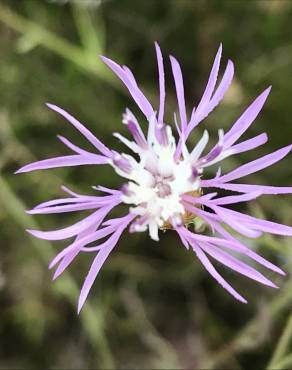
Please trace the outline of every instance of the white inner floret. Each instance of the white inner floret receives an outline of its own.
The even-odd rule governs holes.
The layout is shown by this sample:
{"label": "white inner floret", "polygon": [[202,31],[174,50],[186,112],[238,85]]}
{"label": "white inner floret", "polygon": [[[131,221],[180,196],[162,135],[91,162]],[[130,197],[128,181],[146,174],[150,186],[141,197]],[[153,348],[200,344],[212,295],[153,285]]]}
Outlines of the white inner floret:
{"label": "white inner floret", "polygon": [[190,155],[184,150],[180,159],[176,161],[174,155],[176,148],[175,140],[172,134],[170,126],[165,126],[167,140],[163,145],[159,143],[154,131],[156,122],[154,120],[150,123],[147,140],[148,148],[140,148],[133,142],[129,142],[120,135],[118,136],[123,142],[137,153],[140,157],[138,161],[131,156],[124,154],[120,156],[129,162],[131,169],[126,171],[126,166],[121,166],[116,163],[111,163],[118,174],[128,179],[122,199],[124,203],[132,205],[131,212],[139,216],[132,225],[132,231],[146,231],[148,227],[151,238],[158,241],[158,231],[166,223],[182,223],[185,210],[181,201],[181,196],[186,193],[199,191],[200,187],[200,179],[198,175],[194,176],[194,172]]}

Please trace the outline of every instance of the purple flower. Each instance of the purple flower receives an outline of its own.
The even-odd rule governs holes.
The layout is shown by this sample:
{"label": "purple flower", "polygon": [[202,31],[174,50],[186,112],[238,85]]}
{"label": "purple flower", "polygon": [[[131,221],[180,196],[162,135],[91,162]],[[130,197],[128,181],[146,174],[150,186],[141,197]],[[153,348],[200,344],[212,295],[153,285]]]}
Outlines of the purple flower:
{"label": "purple flower", "polygon": [[[62,136],[58,138],[75,154],[40,161],[22,167],[17,173],[59,167],[85,165],[109,165],[126,181],[119,191],[99,186],[93,188],[103,195],[89,196],[77,194],[63,187],[70,197],[44,202],[27,213],[34,214],[42,214],[72,212],[92,209],[92,214],[71,226],[54,231],[27,230],[33,235],[39,238],[50,240],[61,240],[74,237],[74,241],[57,255],[50,264],[50,268],[56,267],[54,279],[58,277],[71,263],[79,253],[94,253],[94,259],[80,293],[78,308],[79,312],[100,269],[111,252],[115,248],[122,233],[128,228],[130,232],[140,232],[147,231],[153,240],[159,241],[159,230],[172,229],[176,231],[184,247],[192,249],[209,273],[231,294],[240,301],[246,303],[245,299],[230,286],[216,270],[209,259],[211,257],[228,267],[260,283],[276,288],[275,284],[254,268],[231,254],[236,252],[277,273],[284,275],[282,270],[250,249],[226,230],[225,225],[239,234],[252,238],[257,238],[264,232],[280,235],[292,235],[291,227],[253,217],[230,209],[225,206],[255,199],[263,194],[284,194],[292,193],[292,187],[279,187],[234,183],[233,181],[261,170],[281,160],[291,151],[292,144],[241,166],[222,176],[219,168],[214,178],[206,179],[204,175],[205,168],[216,164],[227,157],[254,149],[267,142],[267,134],[263,133],[250,139],[236,143],[254,121],[261,110],[270,91],[270,86],[256,98],[233,125],[227,133],[219,130],[217,144],[207,153],[206,148],[209,136],[206,130],[194,148],[187,148],[187,139],[197,125],[210,114],[223,98],[232,81],[234,71],[233,63],[229,60],[220,83],[216,86],[222,50],[220,45],[202,98],[188,118],[186,111],[183,80],[180,65],[174,57],[170,57],[178,104],[179,120],[174,114],[174,120],[178,138],[176,142],[172,127],[164,122],[165,87],[163,59],[160,48],[156,42],[155,46],[158,64],[160,101],[157,113],[139,87],[131,71],[125,66],[121,66],[108,58],[101,57],[105,64],[119,77],[142,112],[148,125],[146,136],[132,112],[127,108],[123,116],[123,122],[132,136],[132,141],[117,133],[113,135],[134,152],[135,156],[114,151],[108,148],[77,120],[63,109],[51,104],[46,105],[66,119],[91,143],[97,153],[87,151],[78,147]],[[187,228],[192,222],[196,225],[203,222],[209,226],[212,236],[202,235],[196,227],[194,233]],[[105,220],[113,208],[123,204],[126,216]],[[208,192],[209,187],[240,193],[219,198],[216,193]]]}

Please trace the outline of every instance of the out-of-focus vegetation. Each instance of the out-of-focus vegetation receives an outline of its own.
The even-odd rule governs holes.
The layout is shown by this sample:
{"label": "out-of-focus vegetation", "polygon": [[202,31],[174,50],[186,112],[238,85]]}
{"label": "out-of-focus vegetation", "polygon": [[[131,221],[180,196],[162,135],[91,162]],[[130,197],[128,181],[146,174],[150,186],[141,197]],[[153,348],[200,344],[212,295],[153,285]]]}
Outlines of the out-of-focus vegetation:
{"label": "out-of-focus vegetation", "polygon": [[[0,4],[0,202],[1,206],[0,293],[0,369],[75,368],[243,369],[292,369],[292,280],[291,276],[292,256],[291,241],[285,238],[265,236],[258,240],[248,241],[249,245],[287,270],[286,278],[279,278],[267,272],[281,288],[276,291],[259,285],[224,269],[219,270],[250,300],[247,306],[233,300],[203,269],[192,253],[185,250],[172,232],[164,233],[159,244],[152,242],[146,234],[124,236],[104,267],[80,316],[76,314],[78,293],[90,262],[90,257],[79,258],[58,281],[51,283],[51,272],[47,270],[48,262],[63,245],[49,243],[32,238],[24,231],[28,227],[50,229],[68,225],[75,219],[76,215],[31,217],[25,214],[25,210],[42,201],[61,195],[60,184],[67,184],[76,190],[91,193],[91,185],[119,186],[120,180],[109,170],[94,166],[38,172],[16,176],[12,173],[22,165],[34,160],[60,155],[65,150],[54,136],[60,133],[72,138],[76,143],[85,144],[69,125],[45,107],[46,100],[60,105],[82,120],[94,133],[109,145],[118,147],[111,134],[116,130],[123,131],[121,116],[125,107],[136,108],[119,83],[100,62],[98,55],[104,54],[130,66],[152,102],[158,102],[157,75],[153,41],[159,41],[165,55],[173,53],[182,62],[189,110],[195,104],[203,90],[214,55],[221,40],[224,47],[224,64],[229,56],[235,62],[236,76],[228,96],[191,138],[194,144],[206,124],[215,138],[219,127],[228,128],[249,102],[268,85],[273,84],[273,90],[261,115],[249,131],[249,137],[266,130],[270,137],[270,143],[255,152],[226,161],[223,169],[227,169],[292,142],[292,30],[292,2],[283,0],[235,1],[143,0],[84,0],[76,1],[54,0],[2,0]],[[291,200],[288,196],[260,198],[246,209],[253,214],[292,225]],[[249,178],[255,184],[292,185],[291,157],[271,168]],[[168,118],[172,121],[172,112],[177,109],[169,65],[167,71]]]}

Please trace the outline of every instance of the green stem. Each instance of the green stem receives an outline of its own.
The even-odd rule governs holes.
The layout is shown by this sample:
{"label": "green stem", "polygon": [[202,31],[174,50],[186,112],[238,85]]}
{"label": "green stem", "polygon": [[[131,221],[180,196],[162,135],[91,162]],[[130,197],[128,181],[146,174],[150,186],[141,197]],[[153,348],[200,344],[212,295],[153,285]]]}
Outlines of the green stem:
{"label": "green stem", "polygon": [[[99,356],[98,357],[98,365],[102,368],[113,369],[114,365],[113,358],[110,351],[103,328],[104,318],[100,317],[94,308],[87,302],[86,307],[80,315],[80,319],[92,345],[97,348]],[[0,174],[0,200],[3,206],[20,226],[23,229],[32,228],[36,229],[38,226],[34,219],[26,215],[25,212],[26,207],[14,193],[4,178]],[[70,273],[66,273],[58,283],[53,291],[57,294],[61,294],[67,298],[73,305],[76,305],[76,300],[79,290],[78,285]],[[53,247],[49,242],[31,237],[31,241],[42,261],[47,265],[48,261],[53,257]]]}
{"label": "green stem", "polygon": [[[202,368],[214,369],[215,368],[220,368],[220,365],[225,363],[230,357],[237,353],[243,352],[246,348],[250,348],[250,343],[254,342],[255,333],[260,333],[259,326],[262,322],[257,314],[229,343],[225,344],[223,348],[218,350],[211,358],[202,364],[201,363]],[[287,286],[282,288],[281,293],[273,299],[266,309],[269,313],[270,316],[277,316],[285,308],[290,304],[292,296],[292,281],[285,285]]]}
{"label": "green stem", "polygon": [[0,5],[0,20],[12,29],[20,33],[32,43],[41,45],[53,52],[77,65],[82,71],[92,74],[109,84],[115,87],[120,86],[116,84],[112,74],[108,71],[104,64],[99,59],[97,53],[87,50],[86,51],[49,31],[42,26],[14,12],[6,6]]}
{"label": "green stem", "polygon": [[291,369],[292,363],[292,353],[284,358],[279,362],[274,365],[272,369],[274,370]]}
{"label": "green stem", "polygon": [[268,370],[270,370],[274,369],[276,364],[283,358],[287,350],[290,341],[292,337],[292,314],[291,314],[287,321],[287,323],[284,329],[276,348],[270,361],[267,367]]}

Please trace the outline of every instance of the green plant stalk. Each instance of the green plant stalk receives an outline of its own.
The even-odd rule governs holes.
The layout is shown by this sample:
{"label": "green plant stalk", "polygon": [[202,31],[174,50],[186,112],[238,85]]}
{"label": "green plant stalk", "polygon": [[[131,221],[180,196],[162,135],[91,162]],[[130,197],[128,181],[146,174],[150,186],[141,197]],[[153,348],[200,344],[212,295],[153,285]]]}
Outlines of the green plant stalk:
{"label": "green plant stalk", "polygon": [[275,368],[275,364],[280,363],[285,360],[283,358],[287,351],[290,342],[292,338],[292,314],[291,314],[287,321],[287,323],[280,338],[275,350],[269,363],[267,367],[268,370],[276,369]]}
{"label": "green plant stalk", "polygon": [[274,370],[291,369],[292,363],[292,354],[289,355],[285,357],[280,361],[274,365],[272,369]]}
{"label": "green plant stalk", "polygon": [[[260,321],[258,315],[257,315],[247,323],[238,333],[230,342],[224,345],[222,349],[220,349],[211,356],[211,358],[202,364],[201,363],[202,368],[214,369],[220,368],[221,364],[226,362],[230,357],[236,353],[243,352],[246,348],[246,343],[253,341],[254,333],[258,333],[258,324]],[[276,316],[280,314],[287,306],[291,304],[292,294],[292,282],[290,281],[283,287],[279,293],[271,302],[267,307],[268,312],[272,316]]]}
{"label": "green plant stalk", "polygon": [[53,52],[75,64],[80,69],[84,72],[92,74],[114,87],[120,87],[116,83],[111,73],[106,68],[102,62],[100,61],[96,52],[85,50],[75,45],[47,30],[42,26],[14,12],[7,7],[0,4],[0,20],[12,29],[20,33],[32,43],[32,44],[41,45]]}
{"label": "green plant stalk", "polygon": [[[93,346],[98,348],[98,361],[99,367],[106,369],[114,369],[114,362],[103,329],[103,321],[95,311],[88,301],[86,306],[80,315],[80,318],[83,326]],[[0,174],[0,200],[2,205],[13,218],[23,229],[30,228],[39,228],[36,222],[25,214],[26,207],[14,193],[4,178]],[[76,305],[76,298],[79,290],[74,278],[68,273],[62,277],[62,281],[58,282],[57,289],[52,290],[57,294],[61,294],[67,298],[73,305]],[[44,240],[39,240],[31,237],[32,244],[35,248],[42,261],[47,265],[48,261],[53,257],[53,248],[50,243]]]}

